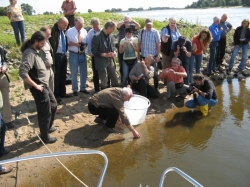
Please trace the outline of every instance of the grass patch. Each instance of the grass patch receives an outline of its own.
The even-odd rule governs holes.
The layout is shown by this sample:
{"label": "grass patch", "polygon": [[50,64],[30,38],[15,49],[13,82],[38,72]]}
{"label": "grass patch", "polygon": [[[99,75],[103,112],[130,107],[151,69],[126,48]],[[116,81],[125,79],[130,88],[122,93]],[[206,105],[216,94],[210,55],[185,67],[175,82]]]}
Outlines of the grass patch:
{"label": "grass patch", "polygon": [[12,69],[8,74],[10,81],[14,81],[12,82],[19,80],[19,70],[17,69]]}

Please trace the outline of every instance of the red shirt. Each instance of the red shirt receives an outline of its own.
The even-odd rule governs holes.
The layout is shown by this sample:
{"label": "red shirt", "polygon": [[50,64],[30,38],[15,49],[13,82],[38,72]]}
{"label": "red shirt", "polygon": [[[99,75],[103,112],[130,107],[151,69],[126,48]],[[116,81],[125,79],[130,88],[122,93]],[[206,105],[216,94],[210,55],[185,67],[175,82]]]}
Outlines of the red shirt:
{"label": "red shirt", "polygon": [[[170,69],[174,69],[171,67],[164,69],[163,72],[162,79],[165,79],[166,77],[167,82],[173,81],[175,84],[178,83],[182,83],[184,82],[183,77],[176,75],[173,73],[167,73],[166,71]],[[184,68],[181,66],[179,66],[179,69],[175,72],[186,72]]]}
{"label": "red shirt", "polygon": [[74,1],[72,0],[68,2],[64,1],[63,2],[62,7],[61,5],[62,10],[67,12],[68,13],[69,11],[73,11],[72,12],[68,14],[70,15],[74,15],[75,14],[75,10],[77,9]]}
{"label": "red shirt", "polygon": [[[197,48],[197,51],[195,52],[193,52],[193,54],[198,55],[202,54],[203,52],[200,41],[199,40],[198,35],[195,35],[193,38],[192,43],[193,44],[191,45],[196,44]],[[207,47],[208,45],[208,43],[204,42],[203,43],[204,47]]]}

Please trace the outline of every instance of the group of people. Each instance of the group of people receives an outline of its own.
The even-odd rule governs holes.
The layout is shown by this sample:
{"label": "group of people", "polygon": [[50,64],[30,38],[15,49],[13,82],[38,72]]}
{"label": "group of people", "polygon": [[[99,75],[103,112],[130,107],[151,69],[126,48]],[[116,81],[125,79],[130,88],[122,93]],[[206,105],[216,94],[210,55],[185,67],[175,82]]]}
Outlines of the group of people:
{"label": "group of people", "polygon": [[[123,103],[130,100],[134,92],[138,92],[142,96],[150,98],[156,98],[160,97],[159,88],[159,80],[163,81],[167,88],[166,94],[162,100],[167,100],[172,96],[185,94],[188,92],[194,95],[193,99],[186,102],[186,108],[199,108],[203,116],[207,116],[210,109],[218,103],[216,91],[213,82],[201,74],[202,54],[210,47],[210,57],[208,65],[208,75],[214,74],[216,64],[221,65],[224,59],[227,33],[232,29],[232,25],[226,21],[228,16],[224,13],[221,18],[213,17],[213,23],[208,29],[204,28],[190,40],[180,34],[174,17],[169,18],[169,23],[160,32],[153,27],[153,20],[149,18],[145,19],[145,27],[140,29],[141,25],[129,16],[125,16],[123,21],[117,24],[112,21],[107,21],[102,29],[99,18],[91,18],[92,27],[88,32],[84,27],[84,19],[80,17],[74,17],[76,9],[74,1],[67,0],[63,2],[62,7],[65,17],[61,17],[52,27],[45,26],[33,33],[30,39],[25,40],[23,17],[15,0],[10,0],[11,4],[8,8],[8,15],[15,33],[17,45],[21,45],[19,33],[14,30],[17,26],[21,31],[22,44],[21,48],[22,60],[19,70],[19,76],[23,79],[25,89],[29,89],[36,103],[38,120],[41,138],[46,143],[53,143],[57,141],[57,137],[51,137],[49,134],[57,130],[53,125],[55,114],[60,112],[57,107],[65,102],[63,98],[78,96],[79,91],[84,94],[91,94],[86,88],[87,72],[87,54],[91,57],[92,68],[93,72],[94,94],[89,100],[88,107],[90,113],[97,116],[94,121],[102,125],[111,132],[115,132],[114,128],[118,119],[123,124],[132,132],[134,137],[139,138],[139,134],[130,123],[124,110]],[[6,72],[8,68],[7,51],[0,46],[1,73],[0,87],[3,98],[3,123],[9,128],[15,128],[11,120],[11,111],[9,99],[9,84]],[[249,20],[244,19],[241,26],[237,28],[234,34],[234,48],[229,67],[229,72],[233,68],[235,56],[242,47],[242,58],[239,67],[240,71],[245,68],[246,55],[250,38]],[[65,85],[68,60],[72,79],[72,94],[67,94]],[[115,60],[118,56],[121,80],[118,79]],[[118,45],[115,44],[113,32],[118,29]],[[158,74],[158,63],[162,63],[162,71]],[[78,70],[80,75],[80,88],[77,81]],[[133,35],[139,29],[138,37]],[[153,77],[153,86],[149,83]],[[194,63],[196,74],[193,75]],[[119,82],[121,82],[122,88],[120,88]]]}

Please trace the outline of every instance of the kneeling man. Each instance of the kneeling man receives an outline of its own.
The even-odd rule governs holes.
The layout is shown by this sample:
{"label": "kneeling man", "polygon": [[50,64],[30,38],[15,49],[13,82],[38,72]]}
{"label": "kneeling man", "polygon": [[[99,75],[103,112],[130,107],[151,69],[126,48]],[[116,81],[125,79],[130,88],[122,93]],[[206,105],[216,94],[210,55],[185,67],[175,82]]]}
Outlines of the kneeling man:
{"label": "kneeling man", "polygon": [[106,128],[111,132],[114,132],[114,128],[119,116],[120,116],[121,120],[122,123],[126,125],[129,130],[133,133],[134,137],[139,138],[140,136],[139,134],[130,123],[130,122],[126,114],[124,109],[124,105],[123,105],[125,101],[129,101],[130,99],[133,95],[132,90],[129,88],[107,88],[93,95],[90,99],[88,104],[88,108],[91,114],[95,115],[99,115],[95,120],[95,122],[103,124],[105,124]]}
{"label": "kneeling man", "polygon": [[218,103],[217,95],[214,84],[212,81],[206,78],[201,74],[195,74],[193,77],[194,83],[190,85],[193,86],[187,90],[190,90],[190,93],[197,94],[199,95],[196,97],[198,98],[187,101],[185,105],[186,105],[187,108],[196,108],[198,105],[203,116],[207,116],[210,108],[214,106]]}
{"label": "kneeling man", "polygon": [[159,78],[163,80],[166,80],[167,84],[167,91],[166,96],[163,97],[163,100],[165,100],[169,99],[171,95],[181,94],[185,94],[188,87],[188,85],[185,85],[184,82],[183,78],[187,77],[187,74],[185,70],[181,65],[181,61],[179,58],[175,57],[172,59],[171,66],[171,67],[165,69],[159,74]]}
{"label": "kneeling man", "polygon": [[130,78],[132,83],[132,89],[139,92],[142,96],[150,98],[158,98],[160,94],[158,90],[152,86],[149,85],[149,79],[154,77],[154,68],[150,65],[154,62],[154,58],[152,55],[148,55],[145,59],[140,62],[136,63],[130,72],[129,75]]}

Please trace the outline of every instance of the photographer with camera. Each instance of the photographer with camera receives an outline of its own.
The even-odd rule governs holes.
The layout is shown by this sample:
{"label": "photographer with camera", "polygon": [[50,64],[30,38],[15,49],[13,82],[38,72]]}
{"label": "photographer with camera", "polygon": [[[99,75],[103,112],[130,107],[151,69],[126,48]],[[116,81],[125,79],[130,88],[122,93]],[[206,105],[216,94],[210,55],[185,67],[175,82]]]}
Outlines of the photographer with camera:
{"label": "photographer with camera", "polygon": [[217,95],[214,84],[212,81],[206,78],[201,74],[194,74],[193,76],[194,84],[191,84],[187,91],[190,94],[194,94],[196,99],[192,99],[186,102],[185,106],[192,109],[198,107],[202,113],[203,116],[207,116],[210,108],[214,106],[218,103]]}
{"label": "photographer with camera", "polygon": [[79,66],[80,72],[80,92],[87,94],[89,94],[90,93],[86,90],[87,70],[87,63],[85,51],[87,39],[87,31],[83,28],[84,24],[84,19],[81,17],[77,17],[75,20],[75,26],[67,31],[66,34],[68,41],[69,58],[70,68],[72,80],[72,88],[73,94],[74,96],[78,96],[78,84],[77,80],[78,68]]}
{"label": "photographer with camera", "polygon": [[187,74],[187,77],[183,79],[185,84],[190,84],[192,81],[192,68],[193,66],[191,64],[191,57],[192,45],[190,40],[186,39],[187,38],[183,36],[179,36],[178,40],[174,42],[174,53],[175,57],[178,57],[181,61],[184,68]]}
{"label": "photographer with camera", "polygon": [[186,94],[186,90],[188,87],[188,85],[185,85],[183,79],[184,78],[187,76],[185,69],[181,66],[181,62],[179,58],[175,57],[172,59],[171,66],[171,67],[164,69],[159,75],[159,79],[163,79],[162,80],[166,79],[167,85],[167,91],[166,96],[163,97],[163,101],[164,99],[165,101],[169,99],[171,95],[182,94]]}

